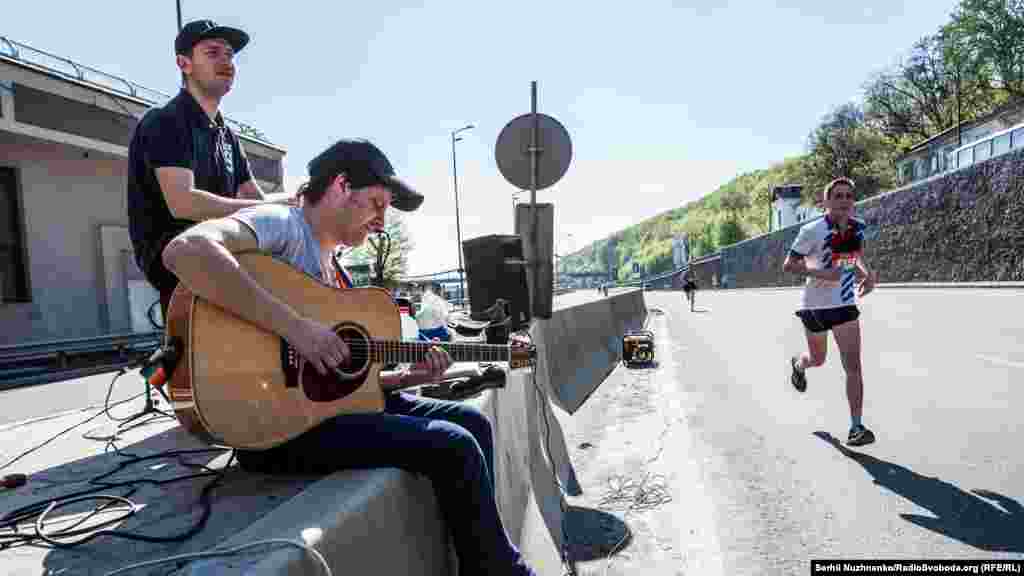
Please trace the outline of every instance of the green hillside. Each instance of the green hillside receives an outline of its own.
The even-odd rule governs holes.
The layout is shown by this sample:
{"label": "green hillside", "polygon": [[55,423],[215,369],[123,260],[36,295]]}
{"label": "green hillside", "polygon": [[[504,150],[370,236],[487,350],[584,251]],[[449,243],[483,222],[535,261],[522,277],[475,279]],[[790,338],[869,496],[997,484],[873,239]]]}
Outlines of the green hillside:
{"label": "green hillside", "polygon": [[683,233],[688,233],[694,258],[715,252],[718,248],[767,231],[768,227],[770,193],[773,186],[801,182],[806,156],[787,160],[770,168],[740,175],[699,200],[689,203],[627,228],[560,259],[558,268],[559,272],[602,272],[606,270],[606,255],[611,243],[620,282],[633,278],[633,262],[639,262],[646,275],[670,271],[672,267],[672,238]]}

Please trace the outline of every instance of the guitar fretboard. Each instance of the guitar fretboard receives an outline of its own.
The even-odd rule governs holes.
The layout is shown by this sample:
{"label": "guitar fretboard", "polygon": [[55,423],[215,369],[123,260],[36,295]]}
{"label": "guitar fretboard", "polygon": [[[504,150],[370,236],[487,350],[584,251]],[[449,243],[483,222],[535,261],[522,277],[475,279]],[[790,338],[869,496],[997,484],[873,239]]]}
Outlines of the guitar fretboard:
{"label": "guitar fretboard", "polygon": [[510,347],[506,345],[492,344],[480,344],[449,342],[417,342],[370,340],[371,354],[371,360],[382,363],[415,363],[421,361],[432,347],[436,346],[447,351],[453,362],[507,362],[510,358]]}

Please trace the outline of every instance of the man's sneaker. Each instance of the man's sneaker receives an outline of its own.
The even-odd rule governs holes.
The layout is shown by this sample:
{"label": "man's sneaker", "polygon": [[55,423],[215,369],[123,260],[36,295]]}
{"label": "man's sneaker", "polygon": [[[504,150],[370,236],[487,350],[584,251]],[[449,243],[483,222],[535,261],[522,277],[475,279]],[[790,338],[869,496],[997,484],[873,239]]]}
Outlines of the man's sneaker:
{"label": "man's sneaker", "polygon": [[875,441],[875,437],[873,433],[862,424],[850,429],[847,444],[851,446],[860,446],[873,443]]}
{"label": "man's sneaker", "polygon": [[798,392],[805,392],[807,385],[805,374],[805,370],[800,370],[797,366],[797,357],[791,357],[791,368],[792,366],[791,383]]}

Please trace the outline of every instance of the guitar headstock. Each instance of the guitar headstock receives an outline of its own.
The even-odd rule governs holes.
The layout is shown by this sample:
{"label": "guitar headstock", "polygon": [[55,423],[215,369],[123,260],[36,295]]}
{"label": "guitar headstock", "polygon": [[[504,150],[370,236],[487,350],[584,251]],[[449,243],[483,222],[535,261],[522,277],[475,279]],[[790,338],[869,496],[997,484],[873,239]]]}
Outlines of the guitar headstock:
{"label": "guitar headstock", "polygon": [[528,367],[533,365],[536,355],[536,346],[526,338],[521,336],[514,335],[510,337],[510,351],[509,368],[514,369]]}

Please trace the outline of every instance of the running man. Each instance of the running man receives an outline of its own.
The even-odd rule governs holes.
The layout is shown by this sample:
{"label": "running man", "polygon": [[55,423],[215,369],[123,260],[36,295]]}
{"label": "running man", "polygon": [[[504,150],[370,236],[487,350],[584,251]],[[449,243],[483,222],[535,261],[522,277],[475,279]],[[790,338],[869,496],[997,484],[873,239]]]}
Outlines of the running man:
{"label": "running man", "polygon": [[[825,186],[824,195],[825,217],[802,226],[783,266],[784,271],[807,276],[800,309],[796,313],[805,327],[809,352],[790,359],[792,371],[791,382],[798,392],[805,392],[807,385],[805,369],[823,365],[826,359],[827,347],[827,333],[831,331],[838,347],[846,377],[846,390],[851,416],[851,425],[847,444],[854,446],[869,444],[875,441],[874,434],[862,424],[863,386],[861,367],[861,335],[857,301],[874,289],[877,277],[869,270],[863,254],[864,222],[852,217],[855,195],[855,185],[849,178],[837,178]],[[861,280],[856,291],[854,284],[857,279]]]}
{"label": "running man", "polygon": [[697,285],[688,271],[684,276],[684,282],[683,289],[686,297],[689,302],[691,312],[694,312],[694,302]]}

